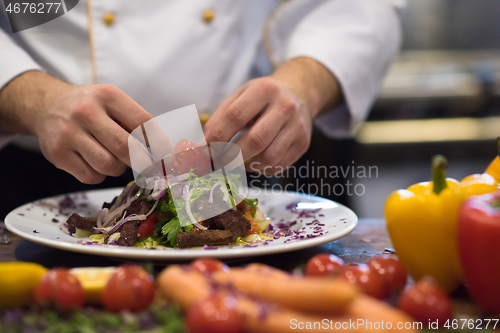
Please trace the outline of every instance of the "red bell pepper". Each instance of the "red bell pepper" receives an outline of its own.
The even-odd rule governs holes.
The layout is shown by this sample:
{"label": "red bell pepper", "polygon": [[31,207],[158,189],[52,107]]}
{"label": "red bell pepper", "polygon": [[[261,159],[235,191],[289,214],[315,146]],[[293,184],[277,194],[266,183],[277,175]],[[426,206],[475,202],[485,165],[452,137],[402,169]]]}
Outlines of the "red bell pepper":
{"label": "red bell pepper", "polygon": [[458,229],[458,242],[460,258],[463,267],[465,278],[470,294],[474,299],[487,313],[494,314],[500,314],[500,191],[494,193],[471,197],[465,201],[461,208]]}

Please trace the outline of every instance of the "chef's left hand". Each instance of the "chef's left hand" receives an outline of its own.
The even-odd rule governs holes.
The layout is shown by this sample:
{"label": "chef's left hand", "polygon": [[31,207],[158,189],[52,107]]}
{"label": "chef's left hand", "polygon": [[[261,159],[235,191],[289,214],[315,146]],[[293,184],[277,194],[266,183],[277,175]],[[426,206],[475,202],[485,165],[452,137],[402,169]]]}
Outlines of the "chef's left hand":
{"label": "chef's left hand", "polygon": [[302,57],[289,60],[269,76],[252,80],[234,92],[222,102],[205,126],[206,142],[229,142],[236,133],[245,128],[249,129],[237,143],[241,149],[247,171],[260,172],[267,174],[276,174],[282,172],[300,158],[307,150],[310,144],[312,128],[312,121],[320,112],[338,105],[342,100],[342,95],[339,84],[336,79],[327,68],[311,58]]}

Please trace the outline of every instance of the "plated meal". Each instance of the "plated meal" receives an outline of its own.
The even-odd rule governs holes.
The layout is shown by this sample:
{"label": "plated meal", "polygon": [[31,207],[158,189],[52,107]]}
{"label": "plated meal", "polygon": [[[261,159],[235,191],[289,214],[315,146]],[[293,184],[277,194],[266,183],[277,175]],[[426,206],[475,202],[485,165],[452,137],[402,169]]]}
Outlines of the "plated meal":
{"label": "plated meal", "polygon": [[[104,203],[96,217],[86,217],[73,213],[67,221],[67,229],[70,235],[81,237],[88,236],[92,243],[150,248],[162,247],[185,248],[196,246],[209,246],[252,243],[263,238],[273,238],[273,234],[268,232],[270,222],[258,208],[258,199],[248,199],[240,197],[240,203],[236,205],[234,197],[239,195],[228,186],[222,174],[218,174],[200,177],[190,170],[186,184],[170,184],[168,188],[162,179],[152,179],[154,186],[150,189],[142,189],[133,182],[129,183],[110,203]],[[181,202],[174,203],[174,198],[182,198]],[[179,208],[187,214],[177,214]],[[241,187],[236,184],[235,188]]]}
{"label": "plated meal", "polygon": [[7,228],[12,232],[31,241],[66,250],[117,257],[141,259],[190,259],[206,256],[223,258],[253,256],[290,251],[326,243],[343,237],[353,231],[357,223],[357,217],[351,210],[335,202],[318,197],[285,191],[278,192],[247,188],[241,153],[238,147],[224,144],[219,147],[212,143],[210,149],[221,151],[215,158],[213,151],[208,159],[204,150],[193,142],[181,140],[174,149],[175,155],[166,167],[161,160],[148,165],[135,179],[124,188],[75,193],[39,200],[22,206],[9,213],[5,220]]}
{"label": "plated meal", "polygon": [[276,192],[250,189],[247,197],[258,199],[257,219],[260,210],[266,217],[265,224],[260,223],[263,232],[269,222],[267,234],[272,233],[273,238],[249,236],[253,239],[240,240],[233,244],[213,246],[196,246],[188,248],[173,247],[168,243],[157,247],[150,243],[139,242],[134,246],[104,245],[101,240],[107,235],[97,232],[92,241],[88,234],[70,236],[64,224],[72,214],[76,213],[83,217],[95,218],[101,210],[104,202],[109,202],[122,193],[124,189],[107,189],[81,192],[47,198],[23,205],[10,213],[5,220],[6,227],[12,232],[30,241],[59,249],[111,257],[156,260],[164,260],[179,259],[188,260],[202,257],[237,258],[286,252],[310,247],[322,244],[344,237],[353,231],[359,221],[353,211],[344,206],[327,199],[293,192]]}

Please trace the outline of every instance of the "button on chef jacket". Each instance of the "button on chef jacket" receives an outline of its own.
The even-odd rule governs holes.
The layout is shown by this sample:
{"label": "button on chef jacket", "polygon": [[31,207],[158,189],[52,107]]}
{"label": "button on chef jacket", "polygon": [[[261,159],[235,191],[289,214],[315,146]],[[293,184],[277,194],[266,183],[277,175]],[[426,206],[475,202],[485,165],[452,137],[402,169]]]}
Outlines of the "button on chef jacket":
{"label": "button on chef jacket", "polygon": [[[15,34],[10,33],[5,8],[2,1],[0,18],[0,89],[18,75],[29,70],[41,70],[57,78],[73,84],[107,83],[120,88],[154,116],[195,103],[199,112],[213,113],[219,103],[233,91],[252,78],[270,74],[273,68],[292,58],[303,56],[312,58],[320,62],[334,74],[340,83],[345,96],[345,104],[317,119],[315,123],[327,136],[338,137],[351,135],[365,118],[376,96],[384,74],[398,51],[401,37],[399,14],[404,4],[399,0],[212,0],[80,0],[76,7],[55,20]],[[13,136],[0,133],[0,148]]]}

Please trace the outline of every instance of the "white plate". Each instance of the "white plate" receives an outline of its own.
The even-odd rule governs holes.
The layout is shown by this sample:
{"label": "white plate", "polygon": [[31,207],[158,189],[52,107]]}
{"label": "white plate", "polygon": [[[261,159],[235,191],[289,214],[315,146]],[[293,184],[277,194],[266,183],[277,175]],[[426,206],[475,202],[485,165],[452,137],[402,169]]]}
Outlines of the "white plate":
{"label": "white plate", "polygon": [[[292,192],[275,193],[270,191],[261,191],[257,189],[250,191],[249,197],[259,199],[259,207],[271,218],[272,224],[276,229],[279,223],[292,222],[293,236],[286,236],[257,244],[253,247],[243,246],[226,246],[203,248],[177,249],[168,248],[164,249],[150,249],[104,245],[93,245],[81,244],[89,239],[73,238],[59,229],[68,217],[59,211],[58,204],[65,196],[52,197],[27,204],[17,208],[8,214],[5,220],[6,227],[13,233],[30,241],[59,249],[90,254],[135,259],[160,260],[180,260],[191,259],[205,256],[225,258],[247,257],[279,253],[308,248],[336,240],[345,236],[352,232],[357,224],[357,216],[347,207],[323,198]],[[69,194],[70,198],[77,204],[77,208],[65,209],[62,212],[68,214],[76,212],[84,216],[95,216],[104,201],[111,201],[122,189],[107,189]],[[286,207],[299,201],[297,212]],[[315,212],[311,210],[322,208]]]}

